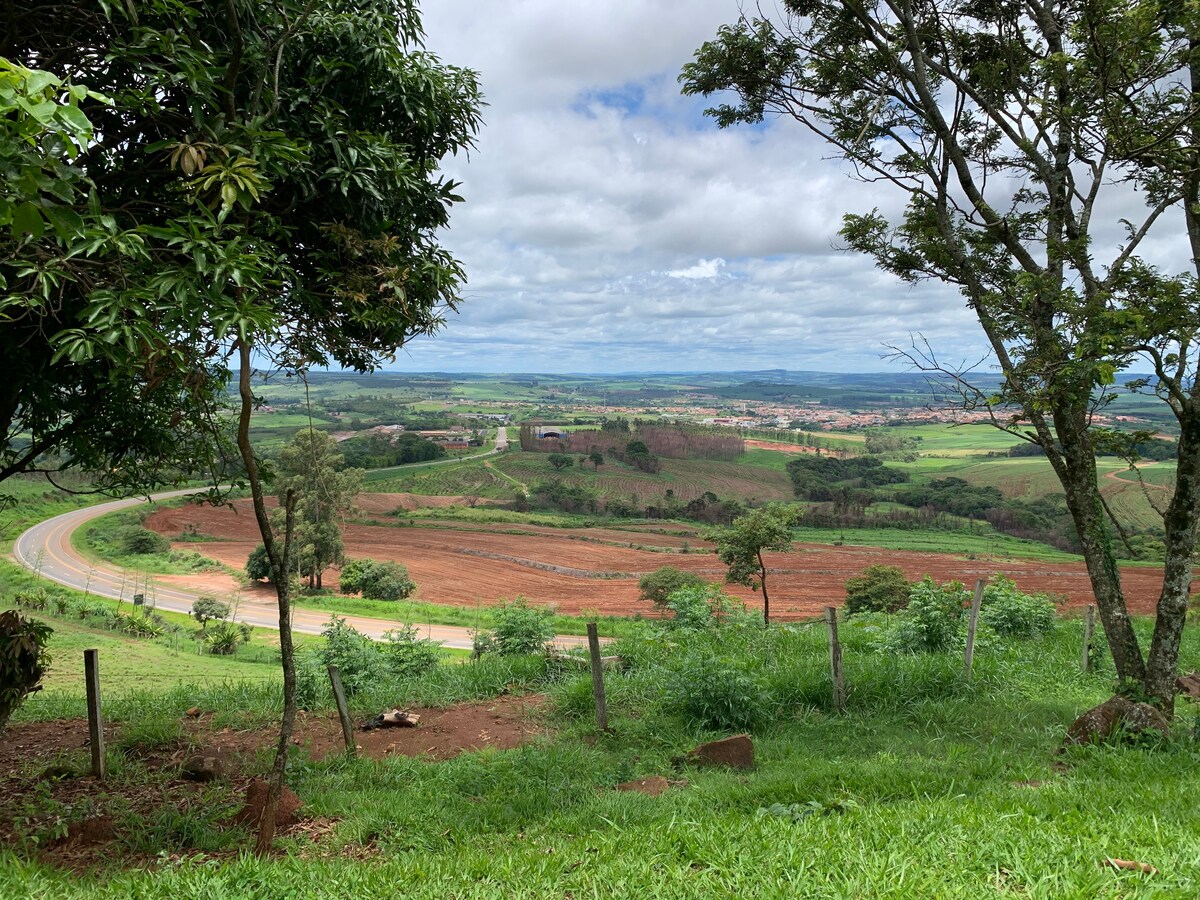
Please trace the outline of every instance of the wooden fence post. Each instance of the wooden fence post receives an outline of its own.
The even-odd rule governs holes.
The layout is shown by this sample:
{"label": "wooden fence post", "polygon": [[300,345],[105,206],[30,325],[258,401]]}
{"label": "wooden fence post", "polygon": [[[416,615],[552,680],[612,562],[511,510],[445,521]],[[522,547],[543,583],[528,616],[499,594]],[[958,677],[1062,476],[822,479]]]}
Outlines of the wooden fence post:
{"label": "wooden fence post", "polygon": [[334,698],[342,729],[346,753],[352,757],[356,756],[356,747],[353,732],[353,728],[339,671],[335,665],[329,665],[327,669],[332,688]]}
{"label": "wooden fence post", "polygon": [[597,723],[600,731],[608,731],[608,726],[606,699],[603,672],[603,663],[601,657],[597,626],[596,622],[588,622],[587,627],[587,633],[591,668],[592,674]]}
{"label": "wooden fence post", "polygon": [[1081,673],[1087,673],[1090,668],[1090,661],[1095,625],[1095,608],[1094,604],[1088,604],[1085,609],[1084,628],[1084,636],[1081,655]]}
{"label": "wooden fence post", "polygon": [[985,586],[987,579],[977,579],[969,615],[968,628],[964,659],[964,677],[969,680],[972,674],[974,644],[975,640],[978,618]]}
{"label": "wooden fence post", "polygon": [[86,691],[89,725],[89,739],[91,755],[91,774],[101,780],[106,779],[106,764],[98,663],[98,649],[85,649],[84,654]]}
{"label": "wooden fence post", "polygon": [[837,620],[837,612],[835,607],[830,606],[825,608],[825,615],[829,636],[830,661],[833,686],[833,703],[836,710],[842,713],[845,709],[845,685],[842,664],[842,653],[838,637]]}

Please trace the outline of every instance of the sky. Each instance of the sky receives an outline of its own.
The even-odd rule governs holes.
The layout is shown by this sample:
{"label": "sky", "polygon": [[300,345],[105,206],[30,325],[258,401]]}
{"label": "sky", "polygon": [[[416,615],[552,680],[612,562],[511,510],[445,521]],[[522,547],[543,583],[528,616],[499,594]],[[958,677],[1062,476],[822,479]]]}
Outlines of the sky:
{"label": "sky", "polygon": [[445,161],[444,170],[463,183],[443,242],[464,264],[468,278],[461,308],[435,337],[415,340],[400,350],[390,369],[409,371],[559,372],[718,371],[782,368],[838,372],[902,370],[883,358],[888,343],[905,345],[918,332],[949,362],[974,361],[984,354],[983,337],[957,291],[935,284],[909,286],[875,269],[869,258],[839,248],[838,230],[844,212],[895,211],[898,197],[852,179],[818,142],[790,119],[720,130],[702,112],[708,101],[681,96],[676,77],[697,48],[738,15],[737,0],[607,0],[603,3],[574,0],[426,0],[423,9],[428,48],[445,62],[477,70],[487,104],[476,150]]}

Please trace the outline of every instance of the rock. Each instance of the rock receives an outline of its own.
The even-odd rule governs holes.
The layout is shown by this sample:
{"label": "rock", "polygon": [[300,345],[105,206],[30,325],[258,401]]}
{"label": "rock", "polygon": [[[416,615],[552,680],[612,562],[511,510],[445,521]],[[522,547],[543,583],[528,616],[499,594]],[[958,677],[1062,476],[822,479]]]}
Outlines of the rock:
{"label": "rock", "polygon": [[185,715],[189,718],[198,718],[201,714],[201,710],[199,707],[193,706],[186,711]]}
{"label": "rock", "polygon": [[[234,823],[247,826],[253,829],[258,827],[266,807],[269,788],[268,782],[262,779],[256,779],[247,786],[245,805],[234,817]],[[282,829],[294,823],[297,819],[297,812],[302,805],[300,799],[287,785],[283,785],[277,810],[275,824],[277,829]]]}
{"label": "rock", "polygon": [[1169,723],[1159,710],[1145,703],[1136,703],[1122,697],[1115,696],[1079,716],[1069,728],[1063,746],[1093,743],[1104,743],[1129,736],[1135,736],[1151,730],[1158,731],[1164,736],[1169,732]]}
{"label": "rock", "polygon": [[1178,677],[1176,681],[1176,685],[1180,692],[1193,700],[1200,701],[1200,672],[1194,672],[1187,675]]}
{"label": "rock", "polygon": [[180,772],[181,776],[189,780],[200,782],[210,782],[226,775],[226,768],[224,762],[219,755],[202,753],[194,755],[183,762]]}
{"label": "rock", "polygon": [[662,776],[652,776],[647,778],[630,781],[619,784],[616,789],[619,791],[636,792],[655,797],[660,795],[668,789],[670,785],[666,778]]}
{"label": "rock", "polygon": [[704,766],[722,766],[739,769],[750,769],[754,767],[754,751],[751,739],[748,734],[738,734],[719,740],[702,744],[687,753],[685,761]]}

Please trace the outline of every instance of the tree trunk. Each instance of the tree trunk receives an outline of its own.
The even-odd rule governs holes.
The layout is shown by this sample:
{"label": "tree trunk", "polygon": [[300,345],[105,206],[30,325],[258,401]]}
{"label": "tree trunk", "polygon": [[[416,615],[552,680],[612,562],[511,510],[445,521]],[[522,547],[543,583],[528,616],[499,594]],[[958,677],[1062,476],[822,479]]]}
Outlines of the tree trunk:
{"label": "tree trunk", "polygon": [[1065,492],[1067,505],[1074,521],[1106,637],[1120,682],[1144,684],[1146,679],[1145,663],[1126,606],[1113,547],[1102,504],[1093,448],[1087,432],[1085,411],[1055,409],[1054,425],[1062,450],[1064,464],[1059,474]]}
{"label": "tree trunk", "polygon": [[289,748],[296,715],[296,684],[295,657],[291,626],[289,570],[295,523],[295,494],[289,489],[283,499],[285,515],[283,545],[281,549],[271,527],[265,504],[259,468],[250,443],[249,428],[254,401],[251,383],[251,348],[249,335],[243,335],[239,342],[240,365],[239,388],[241,403],[238,426],[237,442],[250,486],[253,506],[261,537],[269,559],[278,602],[281,662],[283,671],[283,710],[276,752],[269,780],[268,795],[255,844],[255,855],[264,856],[270,853],[275,833],[277,809],[285,774]]}
{"label": "tree trunk", "polygon": [[767,573],[765,564],[763,560],[761,550],[757,554],[759,566],[760,578],[760,584],[763,596],[764,604],[764,627],[769,627],[769,598],[767,590]]}
{"label": "tree trunk", "polygon": [[1173,712],[1179,648],[1185,623],[1193,574],[1192,566],[1196,543],[1200,501],[1200,414],[1180,416],[1182,426],[1177,461],[1176,489],[1164,517],[1166,552],[1163,585],[1157,605],[1155,626],[1146,673],[1146,689],[1154,703],[1168,713]]}

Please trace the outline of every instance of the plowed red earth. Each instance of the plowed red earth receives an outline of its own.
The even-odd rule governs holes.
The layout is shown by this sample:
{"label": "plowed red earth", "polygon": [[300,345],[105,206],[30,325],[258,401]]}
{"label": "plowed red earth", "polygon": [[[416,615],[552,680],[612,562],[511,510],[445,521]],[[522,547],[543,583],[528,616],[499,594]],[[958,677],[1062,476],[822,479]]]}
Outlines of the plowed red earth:
{"label": "plowed red earth", "polygon": [[[417,599],[450,605],[471,606],[520,595],[568,614],[624,615],[648,611],[645,602],[637,600],[639,576],[668,564],[719,581],[725,572],[708,545],[694,533],[650,534],[611,529],[561,529],[527,526],[443,527],[398,527],[394,525],[349,525],[344,532],[347,556],[394,560],[405,564],[418,586]],[[844,582],[871,564],[895,564],[913,579],[929,574],[939,581],[954,579],[970,584],[977,578],[1003,574],[1014,579],[1021,589],[1065,595],[1069,607],[1094,602],[1083,564],[1001,559],[967,559],[954,555],[855,547],[797,544],[792,552],[768,555],[772,615],[784,619],[808,618],[844,601]],[[240,568],[259,539],[248,504],[240,502],[232,509],[193,507],[157,510],[146,525],[171,538],[192,524],[199,533],[222,536],[220,542],[180,544]],[[1122,570],[1131,612],[1152,613],[1161,587],[1161,570],[1135,567]],[[752,608],[761,608],[760,596],[737,586],[729,588]],[[324,579],[327,586],[336,586],[336,572],[330,570]],[[681,549],[686,541],[692,552],[661,552]]]}

